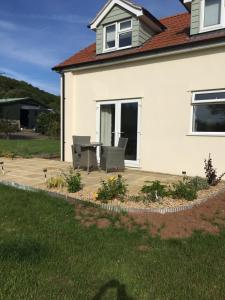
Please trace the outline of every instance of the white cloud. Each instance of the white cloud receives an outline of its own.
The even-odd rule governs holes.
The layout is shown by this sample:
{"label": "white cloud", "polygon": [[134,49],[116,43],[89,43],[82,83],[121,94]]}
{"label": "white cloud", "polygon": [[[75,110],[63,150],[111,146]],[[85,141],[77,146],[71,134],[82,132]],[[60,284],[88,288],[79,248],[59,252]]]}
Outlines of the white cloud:
{"label": "white cloud", "polygon": [[4,30],[17,30],[18,27],[14,24],[14,23],[2,20],[0,20],[0,28]]}
{"label": "white cloud", "polygon": [[0,50],[0,54],[5,56],[6,57],[14,59],[35,65],[43,67],[51,68],[58,61],[58,57],[54,57],[53,51],[48,48],[44,47],[41,45],[35,47],[35,45],[32,45],[32,41],[31,40],[29,45],[29,40],[26,42],[19,41],[12,36],[8,35],[7,33],[1,32],[0,33],[0,40],[4,41],[1,45]]}
{"label": "white cloud", "polygon": [[74,14],[56,14],[50,15],[52,14],[47,15],[41,14],[24,14],[12,13],[1,11],[0,10],[0,15],[4,17],[13,17],[25,19],[47,20],[52,21],[69,23],[80,24],[86,24],[89,22],[89,18]]}

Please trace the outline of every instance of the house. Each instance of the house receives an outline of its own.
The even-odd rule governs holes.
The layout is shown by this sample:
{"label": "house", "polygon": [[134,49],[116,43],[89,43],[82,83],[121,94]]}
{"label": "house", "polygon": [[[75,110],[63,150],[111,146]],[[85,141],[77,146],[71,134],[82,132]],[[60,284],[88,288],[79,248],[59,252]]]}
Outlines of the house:
{"label": "house", "polygon": [[180,174],[185,171],[189,175],[203,175],[204,160],[211,153],[219,172],[225,170],[225,6],[225,0],[185,0],[181,1],[187,12],[159,20],[144,8],[128,0],[109,0],[89,25],[90,29],[96,32],[96,42],[82,50],[52,69],[61,74],[62,92],[61,102],[62,130],[62,160],[71,161],[71,147],[73,135],[91,135],[92,140],[100,141],[105,145],[116,145],[120,136],[125,136],[129,138],[128,146],[126,154],[126,165],[144,170],[167,173]]}
{"label": "house", "polygon": [[23,98],[1,99],[0,100],[0,119],[3,119],[12,121],[17,123],[19,128],[28,129],[33,129],[36,127],[36,123],[38,115],[42,112],[49,112],[50,110],[48,107],[41,104],[39,102],[28,97]]}

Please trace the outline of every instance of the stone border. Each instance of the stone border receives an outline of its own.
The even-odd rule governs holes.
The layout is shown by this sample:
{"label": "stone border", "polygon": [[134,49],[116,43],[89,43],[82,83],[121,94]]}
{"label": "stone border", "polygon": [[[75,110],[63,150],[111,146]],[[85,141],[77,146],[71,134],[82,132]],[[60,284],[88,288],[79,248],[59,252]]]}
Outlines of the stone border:
{"label": "stone border", "polygon": [[106,204],[100,204],[75,198],[65,196],[65,195],[58,193],[32,187],[20,184],[14,182],[4,181],[0,181],[1,184],[12,187],[22,190],[34,192],[44,192],[53,197],[59,198],[73,202],[76,202],[85,205],[90,205],[95,207],[99,207],[106,210],[119,213],[123,212],[132,213],[156,213],[161,214],[174,213],[189,210],[202,204],[206,202],[210,199],[215,197],[223,193],[225,193],[225,188],[224,188],[219,191],[213,193],[209,196],[205,198],[199,199],[189,205],[185,205],[176,207],[160,208],[131,208]]}

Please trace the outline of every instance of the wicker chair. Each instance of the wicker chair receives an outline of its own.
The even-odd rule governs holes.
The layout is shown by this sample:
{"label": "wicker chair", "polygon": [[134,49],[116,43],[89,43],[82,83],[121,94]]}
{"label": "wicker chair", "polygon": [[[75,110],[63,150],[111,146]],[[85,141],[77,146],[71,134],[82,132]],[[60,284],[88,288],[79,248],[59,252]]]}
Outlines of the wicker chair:
{"label": "wicker chair", "polygon": [[121,170],[119,171],[124,171],[125,167],[125,153],[128,141],[128,139],[126,138],[120,138],[119,140],[118,147],[103,146],[101,150],[101,156],[100,163],[101,169],[106,171],[107,172],[112,171],[116,171]]}
{"label": "wicker chair", "polygon": [[90,144],[91,137],[89,136],[73,136],[72,154],[73,160],[73,167],[74,169],[87,168],[87,149],[81,147],[83,146],[80,145],[85,144]]}

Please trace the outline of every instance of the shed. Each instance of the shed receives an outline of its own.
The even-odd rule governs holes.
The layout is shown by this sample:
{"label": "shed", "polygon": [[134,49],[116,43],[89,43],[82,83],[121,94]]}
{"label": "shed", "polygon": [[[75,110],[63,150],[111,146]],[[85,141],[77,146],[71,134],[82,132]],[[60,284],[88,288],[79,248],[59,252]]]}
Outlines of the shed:
{"label": "shed", "polygon": [[38,115],[43,112],[51,112],[52,110],[47,106],[42,104],[36,100],[31,99],[33,98],[26,97],[24,98],[16,98],[0,99],[0,119],[4,119],[12,121],[18,123],[19,128],[28,129],[32,129],[36,128],[36,124]]}

